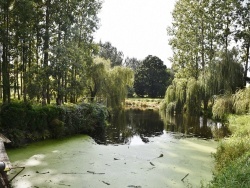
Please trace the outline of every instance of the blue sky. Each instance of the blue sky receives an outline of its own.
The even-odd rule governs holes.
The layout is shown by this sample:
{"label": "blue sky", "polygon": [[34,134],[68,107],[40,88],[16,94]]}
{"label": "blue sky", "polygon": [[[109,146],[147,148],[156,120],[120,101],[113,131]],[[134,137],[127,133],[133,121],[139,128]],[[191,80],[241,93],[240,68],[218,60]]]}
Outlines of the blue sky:
{"label": "blue sky", "polygon": [[118,50],[123,52],[125,57],[134,57],[140,60],[144,59],[148,55],[153,55],[158,57],[170,68],[171,64],[167,59],[172,56],[172,52],[171,48],[168,44],[168,38],[166,28],[171,25],[172,18],[171,13],[174,7],[176,0],[104,0],[103,7],[99,14],[100,22],[100,28],[95,34],[95,41],[99,43],[100,39],[103,42],[110,41]]}

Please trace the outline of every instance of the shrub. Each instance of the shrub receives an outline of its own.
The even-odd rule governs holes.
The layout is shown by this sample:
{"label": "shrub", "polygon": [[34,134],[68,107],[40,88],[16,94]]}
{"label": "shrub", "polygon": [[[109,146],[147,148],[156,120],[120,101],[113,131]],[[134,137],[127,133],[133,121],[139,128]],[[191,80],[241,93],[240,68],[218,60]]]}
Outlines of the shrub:
{"label": "shrub", "polygon": [[234,108],[236,113],[239,114],[244,114],[250,112],[250,88],[245,88],[247,89],[240,90],[233,96],[234,102]]}
{"label": "shrub", "polygon": [[105,121],[108,116],[106,108],[102,106],[95,104],[89,104],[83,103],[79,105],[61,106],[54,106],[50,105],[46,106],[32,106],[28,103],[20,102],[14,102],[12,103],[3,105],[0,114],[0,131],[11,140],[13,146],[19,146],[24,144],[27,142],[36,141],[49,138],[60,138],[64,136],[76,134],[81,133],[90,133],[96,129],[105,126]]}
{"label": "shrub", "polygon": [[53,138],[62,138],[64,135],[64,123],[58,119],[56,118],[52,120],[50,124],[50,127]]}
{"label": "shrub", "polygon": [[245,188],[249,187],[250,183],[250,167],[249,169],[250,162],[249,157],[250,159],[250,152],[247,152],[247,153],[243,155],[239,158],[234,161],[233,161],[219,173],[217,175],[211,182],[208,186],[208,187],[213,188],[225,187],[229,188],[233,188],[238,187]]}
{"label": "shrub", "polygon": [[232,113],[233,111],[233,101],[231,95],[225,95],[221,96],[217,96],[217,98],[215,100],[214,104],[212,108],[213,117],[217,119],[225,120],[228,114]]}
{"label": "shrub", "polygon": [[250,170],[249,166],[250,148],[250,128],[249,115],[239,116],[229,116],[228,121],[229,119],[229,127],[232,132],[232,136],[228,139],[224,139],[218,146],[216,154],[214,154],[216,164],[216,168],[215,175],[208,187],[248,187],[250,180]]}

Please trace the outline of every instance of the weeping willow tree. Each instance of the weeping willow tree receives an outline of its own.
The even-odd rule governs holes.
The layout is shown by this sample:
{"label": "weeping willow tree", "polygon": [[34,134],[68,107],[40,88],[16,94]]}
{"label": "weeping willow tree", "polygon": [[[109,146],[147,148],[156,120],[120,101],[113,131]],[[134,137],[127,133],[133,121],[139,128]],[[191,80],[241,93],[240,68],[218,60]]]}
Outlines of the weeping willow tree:
{"label": "weeping willow tree", "polygon": [[175,78],[172,84],[168,88],[166,92],[164,105],[163,103],[162,105],[162,109],[165,108],[168,113],[179,113],[186,112],[191,115],[199,114],[200,113],[201,93],[201,88],[199,82],[194,78],[186,79],[182,78],[182,79]]}
{"label": "weeping willow tree", "polygon": [[215,81],[214,88],[215,86],[215,91],[218,91],[214,94],[222,94],[230,92],[230,93],[234,93],[239,89],[244,87],[244,78],[243,71],[244,73],[243,67],[239,59],[239,55],[237,49],[236,51],[236,47],[231,50],[226,52],[221,53],[217,62],[216,61],[215,74],[217,79]]}
{"label": "weeping willow tree", "polygon": [[[198,115],[201,111],[203,105],[204,111],[207,111],[209,102],[213,103],[214,96],[218,95],[231,94],[235,93],[236,91],[244,86],[243,68],[240,62],[237,50],[233,48],[233,49],[226,52],[221,52],[217,59],[204,69],[205,70],[200,72],[198,79],[193,77],[189,78],[175,78],[173,81],[171,86],[167,89],[165,97],[165,104],[167,111],[171,112],[174,111],[177,113],[186,112],[191,115]],[[217,114],[221,114],[218,110],[224,111],[218,107],[220,103],[226,105],[224,112],[231,111],[231,107],[227,104],[228,99],[227,96],[223,100],[219,97],[217,97],[216,105],[218,106],[213,108],[213,112],[217,115],[214,115],[219,118],[223,116]]]}
{"label": "weeping willow tree", "polygon": [[106,96],[108,101],[107,102],[109,107],[113,107],[111,108],[116,109],[123,107],[122,106],[125,102],[125,98],[127,97],[128,89],[128,88],[133,86],[134,78],[134,73],[131,69],[119,66],[115,66],[115,67],[109,70],[106,78],[105,79],[105,87],[104,92]]}
{"label": "weeping willow tree", "polygon": [[161,110],[165,111],[165,109],[168,113],[173,114],[175,112],[176,108],[176,102],[174,101],[176,101],[175,97],[176,99],[175,92],[175,87],[172,85],[170,85],[167,89],[165,96],[165,98],[161,104]]}
{"label": "weeping willow tree", "polygon": [[190,78],[187,83],[187,94],[186,105],[186,109],[188,113],[188,114],[193,115],[199,115],[201,111],[201,102],[202,98],[201,96],[202,92],[201,87],[199,81],[193,78]]}
{"label": "weeping willow tree", "polygon": [[108,72],[110,69],[110,61],[99,57],[95,57],[97,58],[94,58],[93,63],[88,67],[87,68],[86,74],[87,80],[83,81],[84,83],[85,81],[85,87],[87,88],[85,92],[88,97],[90,97],[92,102],[94,101],[96,97],[98,97],[102,98],[103,96],[103,92],[105,89],[105,80],[108,74]]}
{"label": "weeping willow tree", "polygon": [[177,106],[177,111],[180,112],[181,112],[186,101],[186,91],[187,83],[187,79],[179,78],[181,79],[175,79],[173,82],[173,83],[175,87],[175,91]]}
{"label": "weeping willow tree", "polygon": [[166,107],[166,111],[172,113],[181,113],[183,109],[183,107],[186,101],[186,91],[187,79],[181,79],[175,78],[172,83],[168,88],[165,95],[165,98],[162,108],[165,106]]}

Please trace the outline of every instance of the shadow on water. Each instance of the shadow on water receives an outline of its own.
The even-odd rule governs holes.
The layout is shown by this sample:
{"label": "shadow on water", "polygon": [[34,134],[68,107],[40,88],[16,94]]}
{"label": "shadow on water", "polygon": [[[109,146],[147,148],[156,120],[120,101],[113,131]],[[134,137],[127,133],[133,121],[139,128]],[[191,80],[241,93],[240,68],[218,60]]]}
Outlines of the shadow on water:
{"label": "shadow on water", "polygon": [[221,138],[229,134],[227,127],[222,124],[218,122],[213,121],[204,117],[191,117],[186,115],[182,115],[168,116],[161,114],[157,111],[153,110],[146,110],[131,109],[117,112],[111,119],[108,126],[103,130],[99,130],[92,136],[98,144],[118,144],[137,145],[144,144],[148,142],[150,137],[159,136],[165,134],[169,134],[176,138],[195,137],[206,139],[216,139]]}

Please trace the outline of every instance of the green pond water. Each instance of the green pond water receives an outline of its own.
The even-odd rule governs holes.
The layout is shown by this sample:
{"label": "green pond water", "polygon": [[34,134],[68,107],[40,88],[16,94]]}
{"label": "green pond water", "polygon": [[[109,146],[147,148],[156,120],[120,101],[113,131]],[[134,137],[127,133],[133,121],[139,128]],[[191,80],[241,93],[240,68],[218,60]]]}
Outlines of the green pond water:
{"label": "green pond water", "polygon": [[[18,188],[67,187],[82,188],[89,187],[93,188],[106,187],[118,188],[133,187],[142,188],[147,187],[151,188],[180,187],[201,187],[201,182],[207,182],[212,179],[213,159],[210,154],[216,151],[217,142],[212,139],[206,139],[198,133],[198,128],[190,128],[190,126],[185,125],[190,132],[185,132],[182,125],[175,125],[173,120],[170,121],[160,116],[159,113],[152,111],[138,111],[130,110],[114,117],[106,131],[100,131],[94,135],[94,139],[85,135],[81,135],[61,140],[52,140],[31,144],[24,148],[15,149],[7,151],[13,166],[24,166],[25,170],[20,173],[12,182],[12,186]],[[217,124],[209,124],[204,125],[200,119],[200,124],[194,126],[203,129],[204,126],[212,129],[220,129]],[[12,169],[8,177],[12,177],[18,172]],[[169,131],[169,127],[177,129],[173,131]]]}

